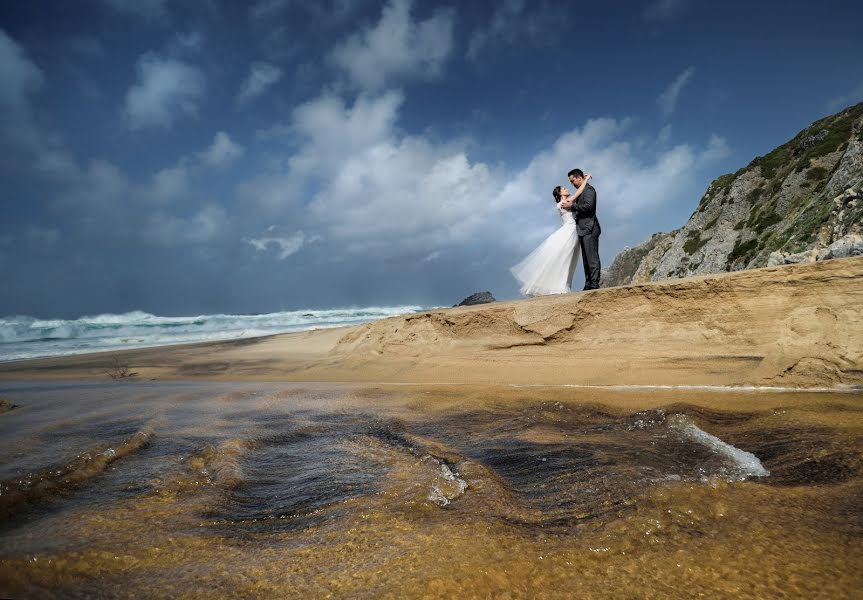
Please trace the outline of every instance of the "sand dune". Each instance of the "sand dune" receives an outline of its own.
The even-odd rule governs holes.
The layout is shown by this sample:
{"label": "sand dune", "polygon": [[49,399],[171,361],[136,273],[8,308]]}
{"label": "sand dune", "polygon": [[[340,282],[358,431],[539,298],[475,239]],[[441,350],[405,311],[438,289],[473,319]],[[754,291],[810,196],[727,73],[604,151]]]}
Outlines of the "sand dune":
{"label": "sand dune", "polygon": [[487,305],[439,310],[386,319],[362,326],[282,335],[237,342],[202,344],[0,364],[0,378],[61,377],[105,377],[104,371],[116,360],[131,365],[141,378],[360,381],[419,383],[480,383],[610,385],[743,385],[813,387],[855,386],[863,384],[863,256],[804,265],[785,266]]}

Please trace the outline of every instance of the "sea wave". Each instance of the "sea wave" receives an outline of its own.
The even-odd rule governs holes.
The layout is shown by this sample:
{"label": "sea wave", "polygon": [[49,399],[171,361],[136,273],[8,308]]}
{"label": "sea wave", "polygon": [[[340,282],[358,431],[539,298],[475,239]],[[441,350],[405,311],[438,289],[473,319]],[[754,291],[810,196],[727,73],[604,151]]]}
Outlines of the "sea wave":
{"label": "sea wave", "polygon": [[0,318],[0,361],[172,344],[235,339],[320,328],[356,324],[422,310],[421,306],[396,306],[392,307],[377,307],[284,311],[274,313],[243,315],[222,314],[187,316],[157,316],[140,310],[119,314],[101,314],[73,319],[46,319],[17,315]]}

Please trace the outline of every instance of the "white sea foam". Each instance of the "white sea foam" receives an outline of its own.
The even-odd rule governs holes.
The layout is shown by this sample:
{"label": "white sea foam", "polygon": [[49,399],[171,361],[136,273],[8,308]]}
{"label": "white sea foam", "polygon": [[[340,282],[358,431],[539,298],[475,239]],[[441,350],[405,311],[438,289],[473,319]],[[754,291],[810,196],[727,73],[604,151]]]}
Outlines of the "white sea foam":
{"label": "white sea foam", "polygon": [[450,504],[450,502],[463,494],[468,486],[467,482],[463,479],[446,464],[430,456],[429,457],[432,461],[438,464],[439,469],[437,478],[433,483],[428,499],[439,506],[444,507]]}
{"label": "white sea foam", "polygon": [[692,441],[705,446],[715,453],[725,458],[731,463],[731,467],[726,473],[731,479],[742,480],[752,477],[764,477],[769,476],[769,472],[755,455],[740,449],[699,428],[686,415],[674,415],[668,418],[669,427]]}
{"label": "white sea foam", "polygon": [[302,310],[253,315],[237,315],[223,314],[174,317],[157,316],[141,311],[118,314],[103,314],[72,319],[39,319],[27,316],[13,316],[0,318],[0,361],[162,345],[244,338],[288,332],[355,324],[422,310],[420,306],[396,306],[318,310]]}

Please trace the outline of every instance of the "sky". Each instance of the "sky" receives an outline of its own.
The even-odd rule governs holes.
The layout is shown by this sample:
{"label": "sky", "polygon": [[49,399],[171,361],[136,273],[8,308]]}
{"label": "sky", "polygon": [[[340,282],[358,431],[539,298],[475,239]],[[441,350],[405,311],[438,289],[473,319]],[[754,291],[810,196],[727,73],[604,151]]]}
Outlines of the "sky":
{"label": "sky", "polygon": [[518,296],[509,270],[559,225],[551,190],[576,166],[594,174],[601,225],[600,255],[607,266],[619,250],[685,223],[711,181],[785,142],[813,121],[863,99],[863,4],[856,2],[630,0],[612,3],[543,1],[305,0],[44,0],[0,3],[0,314],[63,318],[140,310],[162,315],[237,314],[349,306],[452,305],[475,291],[490,290],[499,300]]}

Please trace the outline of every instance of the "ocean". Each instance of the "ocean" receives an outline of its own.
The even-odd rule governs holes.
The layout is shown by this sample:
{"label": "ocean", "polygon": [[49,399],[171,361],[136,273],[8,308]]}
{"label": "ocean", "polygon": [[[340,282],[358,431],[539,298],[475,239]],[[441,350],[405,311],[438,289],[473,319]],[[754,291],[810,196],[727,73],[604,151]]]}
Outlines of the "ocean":
{"label": "ocean", "polygon": [[377,307],[284,311],[265,314],[239,315],[223,314],[168,317],[137,311],[120,314],[103,314],[72,319],[39,319],[27,316],[10,316],[0,319],[0,362],[14,360],[186,343],[235,339],[363,323],[398,315],[425,310],[419,306]]}

